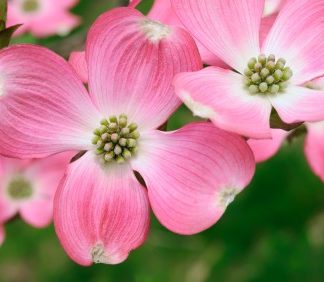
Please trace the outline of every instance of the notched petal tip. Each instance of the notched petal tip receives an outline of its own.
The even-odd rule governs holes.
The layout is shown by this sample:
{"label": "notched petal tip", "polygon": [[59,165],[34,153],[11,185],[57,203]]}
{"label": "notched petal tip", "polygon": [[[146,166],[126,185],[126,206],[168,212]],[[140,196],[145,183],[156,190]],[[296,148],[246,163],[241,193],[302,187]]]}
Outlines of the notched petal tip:
{"label": "notched petal tip", "polygon": [[128,256],[128,252],[126,255],[110,254],[107,253],[104,246],[102,242],[98,242],[91,250],[91,256],[93,263],[98,264],[117,264],[121,263],[127,259]]}
{"label": "notched petal tip", "polygon": [[239,189],[231,187],[226,187],[217,192],[216,199],[219,206],[225,210],[235,199],[236,195],[238,195],[240,191]]}
{"label": "notched petal tip", "polygon": [[163,24],[158,21],[151,20],[151,19],[146,18],[140,21],[140,27],[147,39],[154,43],[156,43],[163,39],[168,37],[171,33],[172,31],[171,27],[168,26]]}

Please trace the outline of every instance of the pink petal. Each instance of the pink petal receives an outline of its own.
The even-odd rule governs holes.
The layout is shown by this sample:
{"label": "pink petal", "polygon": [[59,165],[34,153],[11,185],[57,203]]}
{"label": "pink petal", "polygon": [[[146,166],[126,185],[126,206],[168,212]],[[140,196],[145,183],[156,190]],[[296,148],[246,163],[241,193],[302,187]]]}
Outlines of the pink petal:
{"label": "pink petal", "polygon": [[69,62],[74,69],[77,73],[83,82],[86,83],[88,82],[88,70],[87,63],[85,57],[85,52],[83,51],[81,52],[73,52],[71,53],[69,58]]}
{"label": "pink petal", "polygon": [[5,232],[4,228],[0,223],[0,247],[3,243],[5,238]]}
{"label": "pink petal", "polygon": [[34,189],[35,189],[33,198],[21,204],[20,208],[19,208],[21,216],[26,222],[36,227],[43,227],[47,225],[51,222],[53,215],[53,201],[56,190],[72,157],[77,153],[75,152],[68,152],[59,154],[46,158],[32,161],[24,171],[24,175],[33,180]]}
{"label": "pink petal", "polygon": [[28,45],[19,45],[5,49],[0,52],[1,84],[1,98],[0,111],[2,116],[0,120],[0,152],[5,155],[22,158],[42,157],[59,152],[72,149],[79,150],[90,148],[93,128],[96,128],[101,117],[93,105],[81,81],[66,61],[45,48]]}
{"label": "pink petal", "polygon": [[259,42],[259,35],[260,23],[263,11],[264,1],[260,0],[198,0],[174,0],[172,3],[176,13],[182,22],[186,27],[200,42],[221,59],[238,71],[243,71],[249,59],[256,56],[260,53]]}
{"label": "pink petal", "polygon": [[311,81],[306,83],[306,86],[310,87],[312,89],[324,91],[324,76],[317,78]]}
{"label": "pink petal", "polygon": [[149,199],[155,214],[161,223],[173,232],[184,234],[192,234],[200,232],[208,228],[218,221],[224,212],[227,206],[242,189],[248,185],[254,173],[255,165],[253,155],[245,141],[239,136],[218,129],[210,123],[194,123],[174,132],[149,131],[141,138],[143,139],[139,153],[138,158],[133,161],[133,168],[142,175],[148,188]]}
{"label": "pink petal", "polygon": [[320,177],[324,183],[324,122],[319,122],[317,123],[311,123],[307,124],[308,133],[306,137],[305,144],[305,154],[311,168],[316,175]]}
{"label": "pink petal", "polygon": [[215,125],[223,129],[253,138],[266,138],[270,137],[270,130],[269,119],[271,111],[271,105],[268,99],[259,95],[250,95],[243,87],[242,76],[232,71],[214,67],[209,67],[197,72],[185,73],[177,75],[174,82],[176,93],[188,107],[192,110],[194,114],[203,118],[211,119]]}
{"label": "pink petal", "polygon": [[34,19],[30,25],[30,30],[32,34],[38,37],[46,37],[54,34],[58,34],[64,36],[71,32],[75,28],[79,25],[81,21],[79,17],[65,11],[62,11],[48,15],[46,15],[38,19]]}
{"label": "pink petal", "polygon": [[172,112],[180,105],[180,101],[175,95],[171,83],[174,75],[182,71],[191,70],[198,70],[201,66],[201,61],[194,42],[188,33],[178,28],[167,27],[146,18],[137,11],[129,8],[117,8],[102,15],[95,23],[89,33],[87,42],[86,53],[89,70],[89,87],[92,98],[103,114],[117,114],[124,113],[128,115],[129,119],[147,128],[157,127],[165,122]]}
{"label": "pink petal", "polygon": [[279,150],[283,142],[289,133],[283,130],[279,129],[271,129],[271,133],[272,137],[271,139],[250,139],[247,141],[254,154],[257,163],[266,161],[267,160],[274,156]]}
{"label": "pink petal", "polygon": [[[162,22],[169,25],[174,26],[185,28],[174,11],[171,4],[171,0],[155,0],[153,6],[148,15],[148,17]],[[196,42],[199,52],[204,63],[210,65],[222,67],[226,67],[226,64],[220,59],[206,48],[206,47],[196,40]]]}
{"label": "pink petal", "polygon": [[285,93],[280,93],[274,96],[272,94],[269,98],[273,106],[277,111],[282,120],[288,123],[302,122],[307,121],[311,122],[324,120],[324,91],[313,90],[303,87],[296,86],[292,86],[287,89]]}
{"label": "pink petal", "polygon": [[149,226],[149,206],[146,190],[137,181],[129,165],[114,165],[107,167],[102,167],[95,156],[89,151],[80,159],[70,165],[65,178],[56,195],[54,205],[54,221],[57,234],[65,250],[73,260],[82,265],[89,265],[93,262],[100,263],[114,264],[122,262],[127,258],[130,251],[140,246],[146,238]]}
{"label": "pink petal", "polygon": [[278,57],[282,57],[287,61],[287,65],[291,68],[294,74],[291,80],[296,84],[301,84],[324,74],[324,1],[320,0],[290,0],[281,10],[275,23],[264,45],[264,53],[269,54],[274,54]]}
{"label": "pink petal", "polygon": [[262,46],[270,31],[276,19],[278,14],[276,13],[277,14],[272,14],[263,18],[262,18],[260,30],[260,45]]}

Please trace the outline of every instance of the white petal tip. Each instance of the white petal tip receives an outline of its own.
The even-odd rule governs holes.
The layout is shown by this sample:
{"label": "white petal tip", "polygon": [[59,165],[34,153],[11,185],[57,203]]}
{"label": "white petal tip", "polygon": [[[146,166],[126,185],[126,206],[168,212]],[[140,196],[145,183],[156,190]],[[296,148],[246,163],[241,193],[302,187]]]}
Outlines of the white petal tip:
{"label": "white petal tip", "polygon": [[140,25],[141,29],[147,38],[149,40],[154,43],[158,42],[163,39],[168,37],[171,33],[171,31],[172,31],[170,27],[161,23],[160,22],[151,20],[146,18],[140,22]]}
{"label": "white petal tip", "polygon": [[91,256],[93,263],[98,264],[118,264],[124,261],[128,256],[128,254],[125,255],[127,256],[123,256],[118,254],[107,254],[106,250],[103,244],[102,243],[98,243],[92,248],[91,252]]}
{"label": "white petal tip", "polygon": [[234,188],[225,188],[218,192],[216,198],[217,198],[217,202],[222,208],[226,209],[230,203],[231,204],[233,202],[236,196],[240,191],[238,189]]}
{"label": "white petal tip", "polygon": [[180,96],[181,96],[184,103],[193,113],[194,116],[198,116],[202,118],[210,119],[214,117],[215,115],[215,113],[212,108],[209,107],[201,104],[193,100],[187,93],[183,92],[182,92]]}

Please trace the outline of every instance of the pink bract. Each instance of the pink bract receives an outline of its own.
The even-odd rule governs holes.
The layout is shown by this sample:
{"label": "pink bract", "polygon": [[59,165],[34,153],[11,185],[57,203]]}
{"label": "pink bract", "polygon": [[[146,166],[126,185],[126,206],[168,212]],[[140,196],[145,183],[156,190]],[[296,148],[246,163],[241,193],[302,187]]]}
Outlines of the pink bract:
{"label": "pink bract", "polygon": [[[85,52],[88,72],[88,93],[81,80],[67,62],[47,49],[28,45],[16,46],[0,51],[0,64],[3,68],[4,87],[0,107],[2,114],[0,121],[0,153],[23,158],[42,157],[71,149],[87,151],[70,165],[55,197],[54,223],[59,238],[68,255],[79,264],[106,263],[115,264],[124,261],[130,252],[142,244],[148,235],[150,206],[161,223],[169,229],[180,234],[193,234],[204,230],[217,222],[237,193],[247,186],[253,175],[255,167],[253,155],[246,142],[240,136],[223,131],[206,122],[194,123],[172,132],[164,132],[157,130],[182,103],[175,94],[171,83],[175,74],[185,71],[197,71],[203,66],[193,38],[182,28],[166,26],[151,20],[132,8],[118,8],[101,15],[89,31]],[[139,181],[134,171],[144,179]],[[127,120],[132,123],[126,128]]]}
{"label": "pink bract", "polygon": [[[175,13],[172,7],[170,0],[155,0],[151,10],[148,14],[149,19],[150,18],[172,26],[177,26],[185,29],[185,26],[181,22]],[[207,49],[200,41],[196,40],[196,43],[203,61],[205,64],[227,68],[228,66],[220,59],[214,54]],[[85,83],[87,82],[86,71],[87,67],[85,63],[84,52],[73,52],[70,57],[69,62],[77,72]],[[277,14],[272,14],[274,15],[269,15],[262,19],[261,27],[260,32],[260,39],[262,43],[268,33],[276,18]],[[135,8],[142,0],[134,0],[129,2],[129,7]],[[278,11],[272,6],[268,8],[273,10],[273,12]]]}
{"label": "pink bract", "polygon": [[18,24],[23,24],[15,33],[16,36],[20,35],[26,32],[30,32],[37,37],[44,37],[56,34],[65,35],[80,24],[80,18],[69,12],[69,10],[77,4],[78,0],[13,0],[8,2],[8,18],[7,25],[10,26]]}
{"label": "pink bract", "polygon": [[[269,118],[273,106],[283,121],[287,123],[302,122],[306,121],[311,122],[324,120],[324,91],[308,89],[300,86],[304,83],[324,74],[324,41],[320,39],[324,37],[324,2],[320,0],[289,0],[280,10],[274,24],[261,45],[260,42],[260,24],[264,7],[264,1],[260,0],[247,1],[243,0],[174,0],[172,4],[177,15],[185,26],[196,39],[236,71],[226,71],[220,68],[210,67],[197,72],[183,73],[176,76],[174,83],[177,94],[196,115],[211,119],[218,127],[252,138],[270,138],[271,134]],[[279,83],[272,88],[273,76],[268,84],[262,81],[258,72],[254,78],[254,82],[246,75],[248,64],[253,57],[256,61],[263,53],[266,57],[274,55],[276,59],[282,58],[288,69],[283,66],[274,67],[282,72],[273,80]],[[283,71],[290,77],[286,80],[279,80],[283,77]],[[261,66],[256,72],[262,71],[265,66]],[[270,76],[267,72],[265,77]]]}
{"label": "pink bract", "polygon": [[12,159],[4,157],[0,157],[1,174],[0,195],[0,222],[4,223],[19,213],[23,220],[35,227],[43,227],[49,224],[52,219],[54,194],[67,166],[74,153],[67,152],[53,156],[40,160],[24,160]]}

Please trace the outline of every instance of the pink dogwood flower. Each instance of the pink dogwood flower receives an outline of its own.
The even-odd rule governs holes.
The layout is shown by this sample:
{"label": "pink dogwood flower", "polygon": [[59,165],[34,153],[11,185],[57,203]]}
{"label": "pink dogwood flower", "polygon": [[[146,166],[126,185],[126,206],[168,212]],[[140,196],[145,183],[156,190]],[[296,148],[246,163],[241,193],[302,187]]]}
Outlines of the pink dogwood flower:
{"label": "pink dogwood flower", "polygon": [[[181,22],[177,16],[172,8],[171,1],[169,0],[155,0],[153,5],[147,16],[152,19],[168,25],[180,27],[185,29],[185,26]],[[72,66],[77,71],[83,82],[87,83],[87,69],[84,52],[72,52],[69,61]],[[214,54],[208,50],[205,46],[200,43],[200,41],[196,40],[196,43],[203,61],[205,64],[228,68],[228,66],[219,58]],[[276,15],[271,15],[263,18],[262,20],[260,32],[260,40],[264,39],[269,31],[275,20]],[[142,0],[134,0],[129,2],[129,7],[135,8]]]}
{"label": "pink dogwood flower", "polygon": [[64,153],[40,160],[24,160],[12,159],[0,156],[0,174],[1,178],[0,193],[0,223],[3,224],[10,219],[19,214],[24,221],[33,226],[39,228],[47,225],[51,222],[53,215],[53,204],[54,194],[67,166],[73,155],[70,153]]}
{"label": "pink dogwood flower", "polygon": [[218,221],[231,201],[251,180],[255,167],[253,154],[247,144],[241,137],[218,129],[208,122],[192,123],[174,132],[164,132],[157,130],[181,104],[171,84],[174,75],[182,71],[197,70],[201,67],[201,60],[193,40],[187,32],[179,28],[166,26],[152,20],[131,8],[118,8],[101,15],[89,31],[86,46],[86,58],[88,69],[88,93],[77,75],[67,62],[47,49],[34,46],[16,46],[0,51],[0,64],[3,81],[3,92],[0,105],[2,116],[0,120],[0,153],[22,158],[31,157],[44,157],[51,154],[71,149],[84,151],[84,155],[70,165],[55,197],[54,222],[57,234],[68,255],[80,265],[89,265],[94,262],[115,264],[126,260],[130,251],[140,246],[148,235],[150,206],[160,222],[170,230],[182,234],[193,234],[206,229]]}
{"label": "pink dogwood flower", "polygon": [[8,2],[8,18],[7,25],[9,26],[19,24],[23,24],[15,33],[16,36],[20,35],[26,32],[30,32],[37,37],[44,37],[57,34],[61,35],[65,35],[80,24],[80,18],[69,12],[69,10],[78,3],[78,0],[12,0]]}
{"label": "pink dogwood flower", "polygon": [[324,121],[324,92],[300,87],[304,83],[324,74],[324,7],[324,0],[289,0],[282,8],[264,42],[260,45],[260,23],[264,7],[264,0],[173,0],[173,7],[182,22],[191,33],[211,51],[236,71],[215,67],[209,67],[197,72],[190,72],[177,75],[174,82],[177,94],[192,111],[196,115],[210,119],[217,127],[252,138],[270,138],[271,134],[269,118],[273,107],[285,123]]}
{"label": "pink dogwood flower", "polygon": [[[304,147],[304,152],[307,160],[311,168],[316,175],[324,182],[324,121],[319,121],[321,122],[305,123],[307,131]],[[272,129],[272,139],[249,139],[248,142],[255,156],[256,162],[263,162],[269,159],[277,153],[284,142],[289,135],[294,132],[289,132],[279,129]],[[305,86],[311,89],[315,89],[320,91],[324,91],[324,77],[321,77],[305,84]]]}

